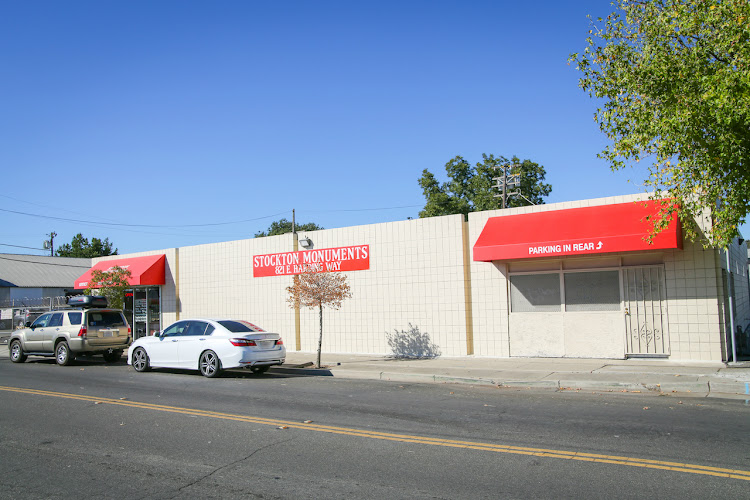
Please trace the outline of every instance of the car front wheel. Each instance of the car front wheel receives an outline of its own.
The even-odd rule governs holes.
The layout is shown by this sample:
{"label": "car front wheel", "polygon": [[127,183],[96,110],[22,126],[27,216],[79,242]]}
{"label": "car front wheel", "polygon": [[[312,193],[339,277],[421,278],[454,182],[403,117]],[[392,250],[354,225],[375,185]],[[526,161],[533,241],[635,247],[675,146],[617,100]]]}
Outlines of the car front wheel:
{"label": "car front wheel", "polygon": [[12,362],[17,363],[23,363],[27,358],[23,351],[21,343],[18,339],[11,342],[9,353],[10,358]]}
{"label": "car front wheel", "polygon": [[68,343],[66,341],[62,341],[57,344],[55,351],[55,355],[57,364],[61,366],[66,366],[70,364],[76,357],[71,353]]}
{"label": "car front wheel", "polygon": [[133,353],[131,362],[134,369],[138,372],[144,372],[150,370],[150,363],[148,355],[144,349],[139,347]]}
{"label": "car front wheel", "polygon": [[219,359],[215,352],[209,350],[202,353],[199,360],[199,370],[202,375],[209,378],[217,377],[221,371],[221,364]]}

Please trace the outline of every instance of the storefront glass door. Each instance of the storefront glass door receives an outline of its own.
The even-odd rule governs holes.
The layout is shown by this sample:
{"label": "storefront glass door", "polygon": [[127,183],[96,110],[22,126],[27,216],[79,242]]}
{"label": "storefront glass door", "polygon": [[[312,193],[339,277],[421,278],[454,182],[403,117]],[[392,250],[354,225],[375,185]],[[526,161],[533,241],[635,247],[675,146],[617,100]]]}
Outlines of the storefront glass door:
{"label": "storefront glass door", "polygon": [[148,310],[147,305],[147,294],[146,289],[134,289],[134,305],[133,338],[136,339],[145,336],[147,333]]}
{"label": "storefront glass door", "polygon": [[148,324],[148,334],[152,335],[161,330],[160,321],[160,291],[159,287],[150,287],[146,289],[147,294],[148,312],[147,322]]}
{"label": "storefront glass door", "polygon": [[160,318],[160,292],[159,287],[139,287],[131,290],[127,290],[125,294],[125,305],[124,312],[132,327],[134,340],[147,335],[152,335],[161,329]]}

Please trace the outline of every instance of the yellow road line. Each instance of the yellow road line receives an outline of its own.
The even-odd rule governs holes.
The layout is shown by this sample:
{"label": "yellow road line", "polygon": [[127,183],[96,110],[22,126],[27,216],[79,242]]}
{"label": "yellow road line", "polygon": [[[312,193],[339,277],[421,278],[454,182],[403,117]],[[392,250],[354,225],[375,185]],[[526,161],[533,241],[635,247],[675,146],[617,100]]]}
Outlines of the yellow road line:
{"label": "yellow road line", "polygon": [[391,441],[504,453],[622,465],[706,475],[750,481],[750,471],[706,466],[694,464],[653,460],[649,459],[578,452],[572,451],[523,447],[470,441],[454,440],[411,435],[388,433],[359,429],[289,421],[195,409],[162,405],[133,401],[72,394],[40,390],[0,386],[1,391],[78,400],[87,402],[108,404],[166,412],[274,426],[285,426],[290,428]]}

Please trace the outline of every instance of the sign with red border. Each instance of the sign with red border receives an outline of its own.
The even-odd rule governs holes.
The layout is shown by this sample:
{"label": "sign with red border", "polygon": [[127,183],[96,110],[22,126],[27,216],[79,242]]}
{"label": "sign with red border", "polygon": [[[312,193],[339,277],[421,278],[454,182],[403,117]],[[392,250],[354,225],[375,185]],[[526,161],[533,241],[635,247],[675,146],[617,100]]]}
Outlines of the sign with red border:
{"label": "sign with red border", "polygon": [[369,245],[358,245],[354,246],[298,251],[260,255],[254,255],[253,260],[253,277],[295,275],[307,272],[335,272],[365,270],[369,269]]}

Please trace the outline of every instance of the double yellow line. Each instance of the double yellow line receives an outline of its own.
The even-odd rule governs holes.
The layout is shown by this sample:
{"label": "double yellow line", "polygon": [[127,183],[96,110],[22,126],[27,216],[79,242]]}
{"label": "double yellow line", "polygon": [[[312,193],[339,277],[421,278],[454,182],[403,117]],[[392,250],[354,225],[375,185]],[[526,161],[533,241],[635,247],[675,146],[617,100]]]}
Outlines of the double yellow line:
{"label": "double yellow line", "polygon": [[523,447],[478,442],[432,438],[414,435],[387,433],[351,428],[322,425],[310,423],[288,421],[194,409],[152,404],[120,399],[103,398],[31,389],[0,386],[1,391],[78,400],[93,403],[108,404],[188,415],[281,427],[391,441],[493,452],[514,454],[630,466],[705,475],[750,481],[750,471],[714,467],[684,463],[560,450]]}

